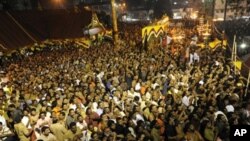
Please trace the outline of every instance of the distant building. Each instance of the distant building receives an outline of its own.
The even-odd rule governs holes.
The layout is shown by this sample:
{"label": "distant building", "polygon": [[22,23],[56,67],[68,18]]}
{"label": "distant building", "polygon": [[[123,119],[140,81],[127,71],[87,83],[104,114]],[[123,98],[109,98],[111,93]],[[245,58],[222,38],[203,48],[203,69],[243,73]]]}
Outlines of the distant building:
{"label": "distant building", "polygon": [[198,11],[201,11],[202,0],[172,0],[172,7],[173,15],[173,19],[178,19],[189,18],[193,19],[197,18],[198,14]]}
{"label": "distant building", "polygon": [[[250,6],[250,2],[247,1],[249,0],[244,0],[236,1],[238,0],[233,0],[229,2],[229,0],[228,0],[227,4],[226,19],[226,20],[230,20],[244,18],[249,18],[250,14],[249,12]],[[214,20],[224,20],[224,15],[226,0],[215,0],[214,5]]]}

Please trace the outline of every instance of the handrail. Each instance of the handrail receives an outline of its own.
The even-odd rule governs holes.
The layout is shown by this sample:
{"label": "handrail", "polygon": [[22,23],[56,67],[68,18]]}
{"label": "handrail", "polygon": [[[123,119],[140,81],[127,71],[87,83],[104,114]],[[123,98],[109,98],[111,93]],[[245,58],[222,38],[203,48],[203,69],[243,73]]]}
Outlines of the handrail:
{"label": "handrail", "polygon": [[37,42],[37,40],[28,33],[29,32],[25,30],[25,29],[14,17],[7,11],[6,13],[16,24],[30,39],[34,42]]}
{"label": "handrail", "polygon": [[4,45],[0,44],[0,46],[2,49],[7,50],[6,46],[5,48]]}

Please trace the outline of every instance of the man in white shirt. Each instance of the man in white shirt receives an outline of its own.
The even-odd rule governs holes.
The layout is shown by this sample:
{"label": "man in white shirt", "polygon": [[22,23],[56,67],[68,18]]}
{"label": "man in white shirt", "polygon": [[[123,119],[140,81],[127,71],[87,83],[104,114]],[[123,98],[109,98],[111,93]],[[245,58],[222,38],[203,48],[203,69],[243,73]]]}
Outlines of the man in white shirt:
{"label": "man in white shirt", "polygon": [[29,121],[29,115],[27,114],[29,114],[27,110],[24,110],[23,115],[24,113],[24,115],[21,121],[27,128],[31,129],[31,127]]}
{"label": "man in white shirt", "polygon": [[200,58],[197,52],[194,52],[193,56],[193,60],[196,62],[199,62],[200,60]]}
{"label": "man in white shirt", "polygon": [[79,129],[83,130],[87,129],[87,125],[88,126],[86,122],[83,118],[82,115],[78,115],[77,119],[78,121],[77,120],[76,125]]}
{"label": "man in white shirt", "polygon": [[8,138],[13,136],[14,135],[7,126],[3,126],[3,124],[4,123],[0,122],[0,141],[4,141]]}
{"label": "man in white shirt", "polygon": [[194,55],[191,53],[190,52],[189,59],[189,64],[192,64],[193,62]]}
{"label": "man in white shirt", "polygon": [[190,100],[188,96],[186,94],[182,99],[182,102],[187,108],[190,104]]}
{"label": "man in white shirt", "polygon": [[2,125],[2,126],[6,126],[6,121],[4,117],[1,112],[0,110],[0,121]]}
{"label": "man in white shirt", "polygon": [[135,89],[131,88],[131,90],[128,90],[128,96],[131,98],[135,98],[133,97],[138,96],[139,97],[139,101],[141,101],[141,94],[133,90]]}

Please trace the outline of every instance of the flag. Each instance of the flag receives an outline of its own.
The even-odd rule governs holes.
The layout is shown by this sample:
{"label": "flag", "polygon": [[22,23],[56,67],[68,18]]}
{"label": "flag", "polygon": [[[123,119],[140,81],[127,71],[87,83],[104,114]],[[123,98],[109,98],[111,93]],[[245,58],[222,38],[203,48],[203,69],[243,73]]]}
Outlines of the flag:
{"label": "flag", "polygon": [[242,66],[242,61],[234,61],[233,63],[236,67],[236,69],[237,67],[240,71]]}
{"label": "flag", "polygon": [[167,37],[167,44],[170,44],[172,40],[172,37],[168,36]]}

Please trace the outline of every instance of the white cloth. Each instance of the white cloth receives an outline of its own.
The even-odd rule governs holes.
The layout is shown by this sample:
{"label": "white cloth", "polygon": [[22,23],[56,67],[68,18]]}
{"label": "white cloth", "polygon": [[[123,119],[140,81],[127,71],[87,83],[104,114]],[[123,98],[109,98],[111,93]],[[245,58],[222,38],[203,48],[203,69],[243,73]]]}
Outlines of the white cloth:
{"label": "white cloth", "polygon": [[202,81],[201,79],[199,82],[200,85],[203,85],[204,83],[203,79]]}
{"label": "white cloth", "polygon": [[154,89],[158,86],[160,85],[157,83],[155,83],[150,86]]}
{"label": "white cloth", "polygon": [[221,111],[218,111],[214,113],[214,121],[216,121],[218,115],[221,114],[225,116],[226,120],[228,120],[225,114]]}
{"label": "white cloth", "polygon": [[196,41],[192,41],[191,40],[190,45],[196,45],[198,43]]}
{"label": "white cloth", "polygon": [[27,116],[23,116],[22,120],[21,121],[24,125],[30,129],[31,128],[32,128],[29,123],[29,117]]}
{"label": "white cloth", "polygon": [[142,115],[140,114],[136,114],[136,121],[143,120],[141,121],[145,121]]}
{"label": "white cloth", "polygon": [[186,106],[188,107],[190,105],[189,98],[190,97],[184,96],[182,99],[182,103]]}
{"label": "white cloth", "polygon": [[[59,87],[55,90],[58,91],[64,91],[64,89]],[[78,83],[78,85],[79,85],[79,84]]]}
{"label": "white cloth", "polygon": [[75,111],[77,107],[76,104],[70,104],[69,108],[74,110]]}
{"label": "white cloth", "polygon": [[139,102],[141,102],[141,97],[140,93],[136,92],[128,91],[128,96],[134,97],[137,96],[139,97]]}
{"label": "white cloth", "polygon": [[146,91],[145,97],[146,95],[146,100],[151,100],[151,93],[147,92]]}
{"label": "white cloth", "polygon": [[92,105],[92,109],[95,113],[97,111],[98,103],[97,102],[93,102]]}
{"label": "white cloth", "polygon": [[98,80],[103,88],[105,88],[105,86],[102,81],[103,75],[104,77],[104,72],[103,71],[101,72],[97,75]]}
{"label": "white cloth", "polygon": [[49,118],[50,118],[52,114],[50,113],[52,112],[46,112],[46,117]]}
{"label": "white cloth", "polygon": [[142,111],[145,107],[148,107],[146,105],[146,101],[144,101],[142,100],[140,104],[140,107]]}
{"label": "white cloth", "polygon": [[117,105],[121,102],[118,97],[114,96],[113,99],[115,104]]}
{"label": "white cloth", "polygon": [[142,88],[141,87],[140,83],[137,83],[135,87],[135,90],[138,91]]}
{"label": "white cloth", "polygon": [[99,108],[95,111],[100,117],[103,113],[103,109]]}
{"label": "white cloth", "polygon": [[233,105],[227,105],[226,108],[227,112],[234,112],[234,108]]}
{"label": "white cloth", "polygon": [[193,60],[199,62],[200,60],[200,59],[199,55],[195,52],[193,58]]}
{"label": "white cloth", "polygon": [[194,55],[192,54],[190,54],[189,57],[189,64],[192,64],[193,62]]}
{"label": "white cloth", "polygon": [[[8,127],[7,126],[3,126],[2,130],[0,130],[0,135],[4,135],[11,134],[12,133]],[[7,139],[7,137],[3,138],[0,138],[0,141],[3,141]]]}
{"label": "white cloth", "polygon": [[134,129],[131,127],[128,128],[128,129],[133,136],[136,137],[136,135]]}
{"label": "white cloth", "polygon": [[77,127],[82,130],[87,127],[87,123],[85,121],[84,119],[82,123],[78,122],[76,124]]}
{"label": "white cloth", "polygon": [[1,115],[0,116],[0,123],[1,121],[4,128],[6,126],[6,122],[5,118]]}
{"label": "white cloth", "polygon": [[91,136],[92,132],[88,130],[84,130],[86,131],[83,131],[83,138],[82,136],[81,141],[90,141],[91,140]]}
{"label": "white cloth", "polygon": [[246,116],[246,117],[250,117],[250,111],[246,109],[244,109],[243,112]]}
{"label": "white cloth", "polygon": [[150,103],[151,104],[157,106],[158,106],[158,103],[155,101],[151,100]]}
{"label": "white cloth", "polygon": [[81,81],[78,79],[76,81],[77,86],[78,85],[79,85]]}

